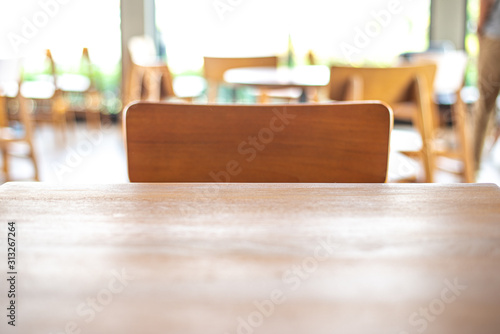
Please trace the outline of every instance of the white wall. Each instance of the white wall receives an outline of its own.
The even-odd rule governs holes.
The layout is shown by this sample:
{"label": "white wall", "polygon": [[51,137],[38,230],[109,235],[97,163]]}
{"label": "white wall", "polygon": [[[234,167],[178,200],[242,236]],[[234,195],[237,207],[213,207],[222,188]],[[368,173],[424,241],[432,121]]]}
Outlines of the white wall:
{"label": "white wall", "polygon": [[466,21],[466,0],[432,0],[431,31],[431,40],[448,40],[452,41],[457,49],[463,49],[464,45]]}

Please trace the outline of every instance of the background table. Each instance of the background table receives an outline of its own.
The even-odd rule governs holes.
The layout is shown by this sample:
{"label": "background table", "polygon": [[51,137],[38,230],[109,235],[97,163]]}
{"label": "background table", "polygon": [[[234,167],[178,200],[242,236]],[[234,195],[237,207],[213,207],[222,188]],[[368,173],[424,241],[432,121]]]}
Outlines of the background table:
{"label": "background table", "polygon": [[[51,185],[40,183],[9,183],[0,187],[1,269],[5,275],[7,222],[13,220],[17,223],[18,291],[18,326],[12,331],[4,315],[0,324],[0,333],[73,333],[140,333],[414,333],[426,326],[425,333],[500,333],[500,189],[494,185],[306,184],[133,184],[86,186]],[[5,280],[2,277],[0,300],[4,314],[7,300]],[[429,321],[419,314],[429,312]]]}
{"label": "background table", "polygon": [[303,91],[301,98],[302,103],[307,101],[307,90],[313,90],[314,100],[318,101],[318,88],[324,87],[328,85],[330,78],[330,71],[328,67],[321,65],[311,65],[307,66],[300,66],[293,68],[279,67],[281,68],[269,67],[254,67],[238,68],[227,70],[224,74],[224,79],[228,84],[257,87],[262,90],[261,102],[266,102],[266,89],[287,88],[301,88]]}

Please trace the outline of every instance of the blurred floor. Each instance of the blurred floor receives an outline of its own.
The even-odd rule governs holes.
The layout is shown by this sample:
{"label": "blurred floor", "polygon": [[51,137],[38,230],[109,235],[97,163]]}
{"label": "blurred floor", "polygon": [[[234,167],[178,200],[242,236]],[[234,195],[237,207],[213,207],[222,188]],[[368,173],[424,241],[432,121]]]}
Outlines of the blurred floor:
{"label": "blurred floor", "polygon": [[[50,125],[38,125],[35,134],[35,142],[39,166],[40,178],[41,182],[60,183],[128,183],[126,158],[121,125],[117,124],[104,124],[100,130],[89,130],[84,123],[78,123],[72,131],[68,131],[66,144],[62,144],[61,138],[55,133]],[[497,142],[493,148],[486,154],[481,169],[478,174],[477,182],[486,183],[495,183],[500,185],[500,142]],[[11,158],[11,168],[14,180],[25,180],[32,176],[32,168],[27,159]],[[461,182],[457,176],[444,172],[436,172],[436,182],[443,183]],[[394,168],[396,157],[391,155],[391,167],[388,174],[396,175],[400,172]],[[404,168],[407,170],[413,168],[409,165]]]}

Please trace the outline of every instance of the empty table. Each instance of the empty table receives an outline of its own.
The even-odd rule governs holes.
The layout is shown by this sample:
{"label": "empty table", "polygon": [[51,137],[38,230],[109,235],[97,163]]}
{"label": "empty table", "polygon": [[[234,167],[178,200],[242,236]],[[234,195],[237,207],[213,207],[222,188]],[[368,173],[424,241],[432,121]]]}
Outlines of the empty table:
{"label": "empty table", "polygon": [[327,66],[319,65],[311,65],[309,66],[299,66],[294,68],[256,67],[235,68],[226,71],[224,75],[224,80],[228,83],[234,85],[251,86],[260,88],[263,92],[261,96],[261,102],[267,102],[266,90],[280,88],[301,88],[303,92],[301,96],[301,101],[306,103],[307,97],[307,91],[312,90],[314,96],[314,100],[318,100],[318,89],[328,85],[330,78],[330,72]]}
{"label": "empty table", "polygon": [[[1,241],[3,281],[0,301],[4,308],[0,332],[37,333],[329,333],[499,333],[500,326],[500,189],[494,185],[386,184],[183,184],[59,185],[38,183],[8,183],[0,187]],[[15,268],[7,269],[7,237],[11,226],[15,228]],[[15,306],[16,328],[10,326],[7,307],[13,299]],[[11,276],[15,276],[16,297],[8,297]]]}

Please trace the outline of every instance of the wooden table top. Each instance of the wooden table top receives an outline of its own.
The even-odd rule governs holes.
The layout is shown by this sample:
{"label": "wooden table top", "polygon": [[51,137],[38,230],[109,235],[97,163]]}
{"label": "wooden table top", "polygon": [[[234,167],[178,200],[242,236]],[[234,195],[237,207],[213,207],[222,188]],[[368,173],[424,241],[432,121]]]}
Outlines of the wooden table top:
{"label": "wooden table top", "polygon": [[[500,333],[500,189],[495,185],[383,184],[178,184],[54,185],[38,183],[8,183],[0,187],[0,200],[2,279],[0,298],[3,311],[0,333],[229,333],[435,333]],[[8,221],[16,221],[17,327],[7,326],[6,243]]]}
{"label": "wooden table top", "polygon": [[241,85],[274,88],[299,87],[299,88],[316,87],[322,87],[328,85],[330,78],[330,71],[328,67],[321,65],[310,65],[308,66],[299,66],[291,69],[287,68],[263,67],[256,67],[236,68],[228,70],[224,73],[224,80],[228,83],[236,85]]}

